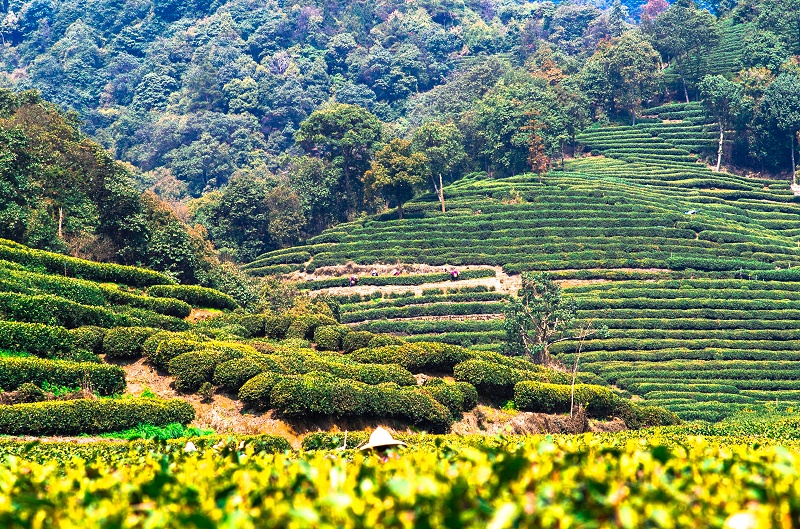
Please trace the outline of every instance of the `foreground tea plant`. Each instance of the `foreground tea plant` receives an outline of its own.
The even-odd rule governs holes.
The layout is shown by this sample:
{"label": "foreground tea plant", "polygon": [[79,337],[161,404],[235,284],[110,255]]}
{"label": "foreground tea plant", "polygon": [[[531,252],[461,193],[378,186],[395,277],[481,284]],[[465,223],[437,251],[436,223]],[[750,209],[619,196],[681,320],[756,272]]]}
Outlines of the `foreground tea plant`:
{"label": "foreground tea plant", "polygon": [[405,527],[723,527],[737,522],[739,527],[795,527],[800,521],[800,481],[796,467],[800,449],[767,445],[753,446],[675,435],[668,437],[655,434],[650,440],[634,436],[588,436],[460,443],[452,436],[435,445],[425,443],[388,462],[350,451],[270,454],[209,449],[195,453],[192,445],[169,456],[135,453],[108,462],[73,459],[62,464],[29,462],[24,456],[10,456],[0,470],[0,523],[3,527],[80,528],[95,527],[156,528],[337,527],[364,528]]}

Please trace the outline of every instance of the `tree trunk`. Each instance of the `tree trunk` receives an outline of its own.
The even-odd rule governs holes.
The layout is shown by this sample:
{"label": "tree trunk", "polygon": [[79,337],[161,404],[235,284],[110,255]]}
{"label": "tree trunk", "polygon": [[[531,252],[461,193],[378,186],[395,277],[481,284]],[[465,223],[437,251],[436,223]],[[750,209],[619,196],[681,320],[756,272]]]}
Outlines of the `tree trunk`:
{"label": "tree trunk", "polygon": [[439,200],[441,205],[441,209],[442,213],[446,212],[444,195],[443,188],[443,181],[442,176],[443,175],[439,174],[439,184],[437,188],[435,177],[434,179],[432,175],[432,181],[437,197]]}
{"label": "tree trunk", "polygon": [[721,161],[723,152],[724,136],[724,128],[721,120],[719,123],[719,134],[718,155],[716,167],[716,172],[719,172],[721,167]]}
{"label": "tree trunk", "polygon": [[398,202],[398,216],[399,220],[402,220],[403,218],[403,208],[402,203]]}
{"label": "tree trunk", "polygon": [[63,207],[59,207],[59,213],[58,234],[58,238],[61,239],[62,237],[63,215]]}
{"label": "tree trunk", "polygon": [[632,122],[632,126],[635,126],[636,124],[636,114],[635,109],[631,109]]}
{"label": "tree trunk", "polygon": [[796,184],[796,173],[795,150],[795,138],[796,134],[793,134],[791,140],[791,151],[792,173],[792,185]]}
{"label": "tree trunk", "polygon": [[690,102],[689,96],[684,74],[683,66],[683,62],[678,57],[677,61],[679,66],[679,71],[684,91],[685,99],[686,103]]}

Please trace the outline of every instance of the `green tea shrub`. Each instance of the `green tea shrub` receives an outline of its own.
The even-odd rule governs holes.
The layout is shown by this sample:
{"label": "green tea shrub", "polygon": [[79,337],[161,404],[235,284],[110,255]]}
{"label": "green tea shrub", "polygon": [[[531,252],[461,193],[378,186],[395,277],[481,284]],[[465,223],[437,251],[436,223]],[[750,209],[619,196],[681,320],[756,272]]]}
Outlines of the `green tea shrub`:
{"label": "green tea shrub", "polygon": [[158,426],[176,422],[186,424],[194,420],[195,412],[191,404],[181,399],[164,400],[145,398],[133,398],[129,399],[116,399],[53,401],[0,406],[0,434],[9,435],[68,435],[91,434],[129,429],[141,424],[147,424]]}
{"label": "green tea shrub", "polygon": [[[546,413],[564,413],[570,411],[571,395],[571,386],[564,384],[555,384],[540,382],[524,381],[516,384],[514,388],[514,400],[519,410]],[[591,417],[605,418],[615,413],[618,398],[609,387],[581,384],[575,384],[574,405],[583,405]]]}
{"label": "green tea shrub", "polygon": [[0,321],[0,349],[11,350],[25,352],[38,356],[46,356],[53,354],[66,353],[73,347],[71,334],[63,327],[45,325],[40,323],[28,323],[8,321]]}
{"label": "green tea shrub", "polygon": [[277,383],[285,378],[285,375],[269,371],[266,371],[253,377],[243,384],[239,390],[238,395],[239,400],[243,401],[247,406],[259,409],[267,409],[272,407],[270,397],[272,390]]}
{"label": "green tea shrub", "polygon": [[187,317],[191,312],[191,306],[184,301],[178,299],[163,297],[143,296],[125,291],[115,286],[101,285],[105,298],[111,303],[119,305],[127,305],[133,307],[149,310],[161,314],[181,318]]}
{"label": "green tea shrub", "polygon": [[17,387],[16,403],[28,403],[39,402],[47,400],[47,394],[42,388],[30,382],[26,382]]}
{"label": "green tea shrub", "polygon": [[246,356],[241,358],[236,358],[219,363],[214,370],[213,379],[213,383],[222,387],[225,391],[238,392],[244,383],[263,372],[268,364],[268,359],[260,359],[250,356]]}
{"label": "green tea shrub", "polygon": [[269,338],[281,340],[286,338],[287,332],[293,321],[293,317],[287,314],[269,314],[265,320],[265,336]]}
{"label": "green tea shrub", "polygon": [[319,314],[302,314],[294,319],[286,332],[286,338],[294,338],[312,340],[317,327],[325,325],[338,325],[338,322],[332,317]]}
{"label": "green tea shrub", "polygon": [[480,395],[495,398],[513,398],[515,385],[522,381],[535,381],[557,383],[568,383],[570,379],[566,375],[547,368],[540,367],[536,370],[525,370],[519,369],[481,360],[468,360],[455,366],[454,371],[454,377],[456,381],[468,382],[476,388]]}
{"label": "green tea shrub", "polygon": [[159,330],[156,329],[144,327],[116,327],[107,331],[103,340],[103,350],[108,358],[123,358],[128,359],[141,357],[144,342]]}
{"label": "green tea shrub", "polygon": [[330,351],[338,351],[342,349],[342,345],[343,337],[347,335],[350,332],[348,327],[340,325],[321,325],[316,328],[314,332],[314,336],[313,340],[316,344],[318,349]]}
{"label": "green tea shrub", "polygon": [[215,348],[207,348],[191,351],[178,355],[170,360],[168,366],[168,373],[174,377],[175,388],[184,392],[193,392],[198,390],[203,383],[211,381],[217,364],[244,355],[240,351]]}
{"label": "green tea shrub", "polygon": [[167,370],[170,361],[174,358],[184,353],[203,347],[203,342],[180,337],[168,338],[159,342],[154,352],[147,356],[149,362],[157,368],[163,370]]}
{"label": "green tea shrub", "polygon": [[70,336],[72,349],[82,350],[91,352],[96,355],[103,353],[103,341],[107,330],[101,327],[93,326],[82,326],[68,331]]}
{"label": "green tea shrub", "polygon": [[120,283],[133,286],[144,286],[174,283],[174,280],[163,274],[146,269],[108,263],[98,263],[41,250],[36,250],[12,243],[6,240],[0,240],[0,259],[16,262],[27,266],[42,267],[50,273],[75,277],[96,281]]}
{"label": "green tea shrub", "polygon": [[238,303],[229,295],[210,288],[193,285],[156,285],[148,288],[148,294],[155,297],[172,298],[184,301],[194,307],[213,308],[224,310],[232,310],[238,308]]}
{"label": "green tea shrub", "polygon": [[448,383],[441,379],[428,379],[423,387],[424,392],[429,394],[437,401],[447,408],[455,421],[460,420],[463,412],[471,410],[477,405],[478,399],[478,393],[474,386],[465,382]]}
{"label": "green tea shrub", "polygon": [[288,416],[318,415],[340,417],[367,417],[382,418],[395,417],[405,419],[419,427],[428,428],[436,432],[445,432],[452,422],[449,410],[428,394],[413,388],[401,388],[392,384],[385,384],[374,386],[347,379],[340,379],[325,373],[314,372],[305,375],[286,377],[279,381],[273,388],[270,395],[270,405],[279,412]]}
{"label": "green tea shrub", "polygon": [[372,332],[366,331],[352,331],[345,334],[342,338],[342,348],[345,353],[349,354],[359,349],[367,347],[371,340],[376,336]]}
{"label": "green tea shrub", "polygon": [[125,372],[122,368],[106,364],[73,362],[60,360],[51,360],[29,357],[0,357],[0,387],[6,390],[13,390],[27,382],[41,386],[45,383],[56,386],[75,387],[86,385],[102,395],[108,395],[120,393],[126,388]]}

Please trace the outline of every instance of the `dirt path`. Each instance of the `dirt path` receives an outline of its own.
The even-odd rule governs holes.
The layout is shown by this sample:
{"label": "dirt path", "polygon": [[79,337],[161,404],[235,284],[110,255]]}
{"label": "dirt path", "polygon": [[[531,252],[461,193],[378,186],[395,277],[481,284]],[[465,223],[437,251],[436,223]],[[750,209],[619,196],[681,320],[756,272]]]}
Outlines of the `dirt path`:
{"label": "dirt path", "polygon": [[196,411],[196,418],[192,425],[202,428],[210,428],[219,433],[254,434],[274,434],[284,436],[294,444],[299,441],[295,432],[283,421],[272,418],[271,413],[242,413],[243,403],[224,394],[215,394],[211,402],[203,402],[198,395],[188,395],[179,393],[171,386],[172,378],[161,375],[142,358],[135,362],[120,365],[126,371],[127,393],[138,396],[147,389],[162,398],[181,398],[192,404]]}

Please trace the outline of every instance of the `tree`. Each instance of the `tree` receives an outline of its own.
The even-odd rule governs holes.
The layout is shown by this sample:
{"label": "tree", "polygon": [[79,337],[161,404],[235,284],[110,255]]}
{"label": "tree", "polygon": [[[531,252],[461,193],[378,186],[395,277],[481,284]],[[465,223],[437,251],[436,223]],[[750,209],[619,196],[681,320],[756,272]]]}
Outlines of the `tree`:
{"label": "tree", "polygon": [[636,114],[644,99],[655,94],[658,84],[660,59],[659,55],[638,31],[631,31],[624,34],[610,49],[607,56],[609,76],[615,100],[630,112],[632,124],[636,124]]}
{"label": "tree", "polygon": [[430,175],[434,190],[440,202],[442,212],[446,212],[444,192],[444,175],[449,176],[452,182],[453,173],[466,161],[466,154],[463,147],[463,136],[455,125],[451,123],[445,124],[430,122],[421,126],[414,132],[412,140],[412,147],[415,152],[421,153],[427,158]]}
{"label": "tree", "polygon": [[796,184],[796,161],[795,157],[797,136],[800,131],[800,76],[788,73],[783,73],[766,90],[762,103],[762,110],[778,130],[784,133],[789,139],[791,152],[792,174],[792,183]]}
{"label": "tree", "polygon": [[714,76],[706,76],[699,86],[702,100],[708,115],[715,120],[719,128],[719,137],[716,168],[716,172],[720,171],[723,150],[725,130],[729,128],[741,110],[744,102],[744,95],[742,86],[719,75]]}
{"label": "tree", "polygon": [[654,46],[667,58],[676,59],[686,102],[690,101],[688,91],[685,70],[685,63],[690,56],[712,48],[717,43],[719,36],[715,19],[708,11],[697,9],[692,0],[677,0],[670,8],[657,16],[653,22],[653,34]]}
{"label": "tree", "polygon": [[627,27],[626,21],[628,17],[628,11],[622,4],[620,0],[614,0],[609,15],[608,25],[612,37],[619,37],[626,31]]}
{"label": "tree", "polygon": [[358,186],[360,178],[369,167],[370,160],[381,139],[383,126],[376,116],[361,107],[346,104],[336,103],[315,111],[304,121],[300,124],[300,128],[295,134],[295,141],[308,153],[321,158],[341,170],[342,179],[338,190],[345,204],[346,215],[354,213],[363,204],[363,189]]}
{"label": "tree", "polygon": [[545,273],[535,275],[523,273],[519,297],[512,298],[505,313],[505,327],[507,335],[506,352],[514,355],[525,354],[538,364],[547,365],[551,363],[549,349],[552,344],[575,338],[572,333],[577,311],[577,302],[573,299],[564,297],[560,286]]}
{"label": "tree", "polygon": [[410,141],[396,138],[377,153],[370,169],[366,171],[363,178],[365,187],[369,192],[377,194],[388,200],[392,200],[397,204],[399,220],[403,218],[403,203],[412,198],[416,187],[426,179],[429,173],[428,160],[424,154],[417,152],[413,154]]}
{"label": "tree", "polygon": [[670,3],[666,0],[650,0],[640,8],[640,16],[643,22],[647,19],[651,21],[670,7]]}

